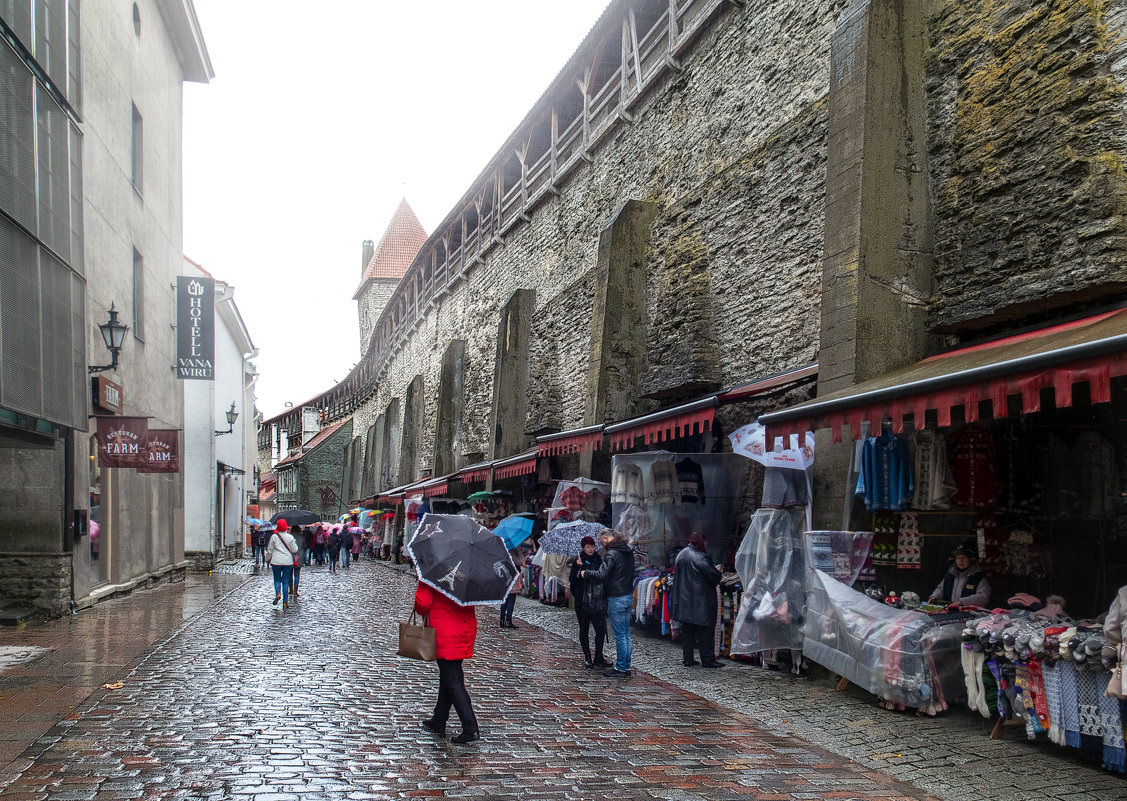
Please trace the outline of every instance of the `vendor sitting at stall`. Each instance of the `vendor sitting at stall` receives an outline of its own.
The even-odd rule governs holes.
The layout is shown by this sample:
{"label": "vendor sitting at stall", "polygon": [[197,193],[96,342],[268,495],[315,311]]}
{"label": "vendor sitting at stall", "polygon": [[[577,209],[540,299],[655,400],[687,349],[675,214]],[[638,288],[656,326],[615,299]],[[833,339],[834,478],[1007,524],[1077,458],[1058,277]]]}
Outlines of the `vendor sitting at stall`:
{"label": "vendor sitting at stall", "polygon": [[978,565],[975,551],[972,546],[960,545],[953,552],[954,562],[942,580],[931,594],[929,601],[933,603],[946,603],[956,607],[967,606],[976,606],[985,607],[989,603],[991,591],[989,581]]}

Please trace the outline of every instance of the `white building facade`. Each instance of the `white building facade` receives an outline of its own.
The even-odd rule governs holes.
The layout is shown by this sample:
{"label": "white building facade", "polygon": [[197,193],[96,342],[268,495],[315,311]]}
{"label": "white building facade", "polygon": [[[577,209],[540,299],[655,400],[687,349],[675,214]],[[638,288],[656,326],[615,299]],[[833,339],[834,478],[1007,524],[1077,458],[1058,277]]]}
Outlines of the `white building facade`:
{"label": "white building facade", "polygon": [[[215,286],[215,368],[213,381],[184,381],[184,427],[182,469],[185,490],[185,557],[195,569],[211,569],[218,561],[240,555],[245,545],[244,522],[248,500],[255,494],[256,430],[254,389],[257,373],[251,359],[258,355],[235,301],[235,287],[216,279]],[[184,275],[208,276],[207,271],[186,258]],[[237,415],[232,423],[228,421],[228,412]]]}

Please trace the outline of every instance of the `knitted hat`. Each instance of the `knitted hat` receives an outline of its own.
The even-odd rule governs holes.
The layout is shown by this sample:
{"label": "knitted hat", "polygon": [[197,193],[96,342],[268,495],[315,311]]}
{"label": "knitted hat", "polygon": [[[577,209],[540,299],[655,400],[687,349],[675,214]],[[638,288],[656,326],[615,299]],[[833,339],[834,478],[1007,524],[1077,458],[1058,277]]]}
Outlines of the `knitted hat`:
{"label": "knitted hat", "polygon": [[973,559],[977,558],[977,553],[976,549],[966,544],[963,544],[958,546],[953,550],[952,555],[957,557],[961,555]]}
{"label": "knitted hat", "polygon": [[589,535],[583,537],[581,541],[581,546],[585,547],[585,546],[589,545],[593,546],[597,546],[597,543],[594,537]]}
{"label": "knitted hat", "polygon": [[279,519],[276,524],[276,531],[280,533],[284,533],[288,531],[288,525],[285,519]]}

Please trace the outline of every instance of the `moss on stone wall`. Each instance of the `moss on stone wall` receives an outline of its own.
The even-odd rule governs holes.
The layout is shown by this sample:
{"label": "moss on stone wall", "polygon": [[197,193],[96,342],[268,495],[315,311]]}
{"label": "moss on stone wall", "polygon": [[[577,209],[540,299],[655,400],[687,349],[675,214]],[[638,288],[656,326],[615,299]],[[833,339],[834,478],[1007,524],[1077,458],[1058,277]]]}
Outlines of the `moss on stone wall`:
{"label": "moss on stone wall", "polygon": [[1122,76],[1113,70],[1113,52],[1121,44],[1107,23],[1105,0],[1054,0],[1033,3],[1026,0],[944,0],[931,22],[928,80],[931,159],[936,223],[935,282],[931,323],[946,329],[982,328],[1121,290],[1127,283],[1127,178],[1121,166],[1125,149]]}

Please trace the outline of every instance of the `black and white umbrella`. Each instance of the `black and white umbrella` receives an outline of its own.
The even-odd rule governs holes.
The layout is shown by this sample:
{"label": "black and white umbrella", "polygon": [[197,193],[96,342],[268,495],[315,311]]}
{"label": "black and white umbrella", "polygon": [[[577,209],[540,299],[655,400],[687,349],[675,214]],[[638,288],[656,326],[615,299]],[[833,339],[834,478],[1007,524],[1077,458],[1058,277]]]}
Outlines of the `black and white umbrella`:
{"label": "black and white umbrella", "polygon": [[518,577],[518,572],[503,541],[491,531],[470,518],[459,515],[428,514],[424,516],[406,549],[415,565],[419,579],[459,604],[465,606],[499,603],[505,599]]}
{"label": "black and white umbrella", "polygon": [[281,511],[272,516],[270,522],[275,524],[282,519],[286,520],[288,526],[298,526],[311,525],[321,521],[321,517],[317,514],[308,510],[295,509],[293,510]]}

